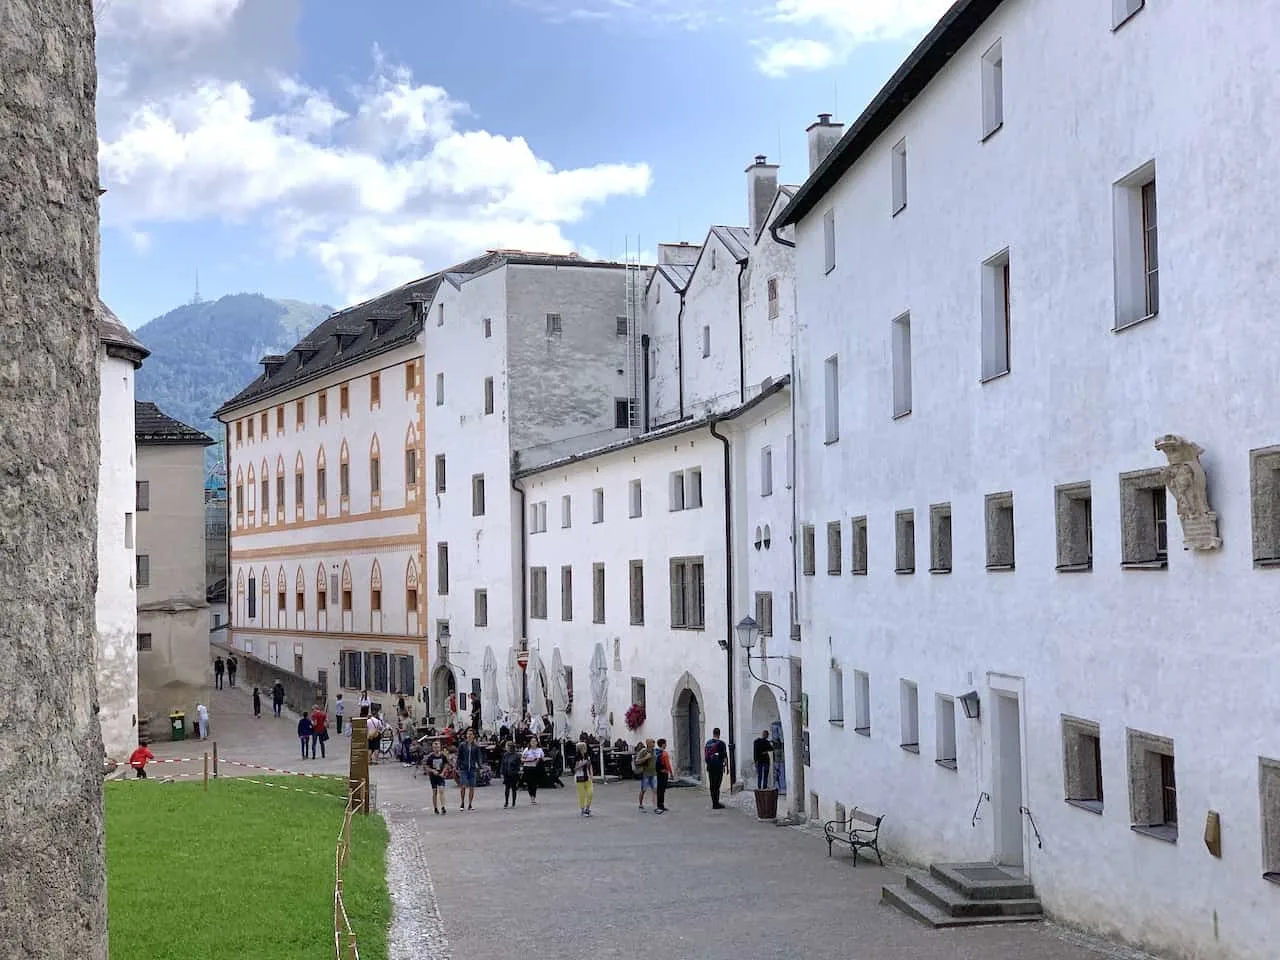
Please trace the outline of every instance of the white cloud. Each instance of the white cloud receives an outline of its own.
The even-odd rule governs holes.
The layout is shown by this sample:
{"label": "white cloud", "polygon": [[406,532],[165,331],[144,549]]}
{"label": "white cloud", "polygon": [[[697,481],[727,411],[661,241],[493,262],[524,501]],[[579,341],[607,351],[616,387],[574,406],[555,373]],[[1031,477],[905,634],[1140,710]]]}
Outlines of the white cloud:
{"label": "white cloud", "polygon": [[140,254],[144,255],[150,251],[151,247],[151,236],[147,233],[143,231],[130,229],[127,233],[128,238],[135,251]]}
{"label": "white cloud", "polygon": [[104,223],[135,234],[146,224],[211,220],[260,224],[283,254],[314,257],[346,298],[357,300],[485,249],[500,246],[552,251],[573,249],[563,229],[581,220],[591,208],[615,197],[644,195],[650,185],[650,170],[644,163],[610,163],[560,170],[538,157],[526,140],[458,126],[469,110],[440,87],[416,83],[409,69],[385,62],[375,49],[373,77],[345,95],[349,108],[333,92],[313,89],[292,78],[276,76],[266,89],[254,90],[239,80],[207,79],[184,91],[135,104],[100,135]]}
{"label": "white cloud", "polygon": [[650,25],[675,26],[691,30],[699,29],[724,20],[731,15],[741,15],[740,0],[629,0],[512,0],[515,4],[540,13],[555,21],[591,21],[604,23],[625,20]]}
{"label": "white cloud", "polygon": [[245,0],[95,0],[95,17],[100,31],[106,34],[142,34],[174,36],[226,28]]}
{"label": "white cloud", "polygon": [[819,70],[844,61],[857,46],[871,42],[902,39],[921,35],[935,24],[951,5],[952,0],[774,0],[773,22],[817,34],[821,39],[793,35],[759,42],[760,52],[756,66],[767,75],[779,77],[798,70]]}

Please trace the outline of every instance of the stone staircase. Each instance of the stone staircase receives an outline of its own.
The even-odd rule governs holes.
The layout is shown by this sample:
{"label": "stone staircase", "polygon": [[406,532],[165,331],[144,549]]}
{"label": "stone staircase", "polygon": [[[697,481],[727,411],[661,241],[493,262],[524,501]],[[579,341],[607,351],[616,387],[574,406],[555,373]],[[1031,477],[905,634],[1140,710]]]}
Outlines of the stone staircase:
{"label": "stone staircase", "polygon": [[918,921],[935,928],[943,928],[1037,921],[1043,918],[1042,908],[1031,884],[1019,873],[988,863],[933,864],[928,871],[908,871],[905,885],[883,886],[882,901],[899,909]]}

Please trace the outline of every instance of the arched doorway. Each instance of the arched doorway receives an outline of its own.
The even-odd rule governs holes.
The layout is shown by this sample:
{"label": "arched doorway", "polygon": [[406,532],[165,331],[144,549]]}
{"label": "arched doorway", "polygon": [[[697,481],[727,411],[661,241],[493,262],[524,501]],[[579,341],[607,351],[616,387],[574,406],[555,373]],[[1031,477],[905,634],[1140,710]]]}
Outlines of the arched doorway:
{"label": "arched doorway", "polygon": [[[762,684],[758,686],[752,700],[751,715],[751,729],[749,738],[752,742],[764,732],[773,743],[773,758],[774,768],[767,786],[778,788],[781,794],[786,794],[786,738],[780,711],[775,694],[771,689]],[[756,781],[754,761],[746,774],[753,785]]]}
{"label": "arched doorway", "polygon": [[445,666],[439,666],[433,671],[430,688],[430,701],[428,705],[427,715],[433,719],[434,724],[438,727],[442,727],[450,721],[449,707],[450,698],[456,696],[457,690],[456,678],[452,670]]}
{"label": "arched doorway", "polygon": [[702,775],[702,753],[705,736],[703,725],[703,712],[705,701],[697,681],[687,671],[677,683],[673,700],[672,717],[673,743],[677,773],[700,779]]}

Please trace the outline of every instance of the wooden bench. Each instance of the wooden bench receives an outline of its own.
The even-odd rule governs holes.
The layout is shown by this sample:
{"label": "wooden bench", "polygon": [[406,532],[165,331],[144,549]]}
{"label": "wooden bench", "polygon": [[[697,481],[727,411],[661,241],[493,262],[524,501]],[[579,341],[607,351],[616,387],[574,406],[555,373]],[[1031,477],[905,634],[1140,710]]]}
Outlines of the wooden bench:
{"label": "wooden bench", "polygon": [[878,835],[884,816],[875,815],[855,807],[846,819],[827,821],[824,825],[824,833],[828,846],[828,855],[832,856],[832,846],[834,842],[840,842],[850,846],[856,867],[859,849],[868,849],[874,852],[880,865],[884,865],[878,846]]}

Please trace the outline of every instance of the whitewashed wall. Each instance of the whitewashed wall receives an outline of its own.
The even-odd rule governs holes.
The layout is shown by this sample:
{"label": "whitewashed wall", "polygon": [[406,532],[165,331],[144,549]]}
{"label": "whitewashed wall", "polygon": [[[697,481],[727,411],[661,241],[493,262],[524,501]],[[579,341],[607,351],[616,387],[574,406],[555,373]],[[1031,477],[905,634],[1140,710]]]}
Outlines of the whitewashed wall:
{"label": "whitewashed wall", "polygon": [[[683,336],[685,414],[694,417],[731,408],[740,402],[740,365],[738,313],[738,287],[740,280],[740,267],[729,250],[714,232],[709,232],[686,293]],[[704,327],[710,332],[709,355],[703,356]]]}

